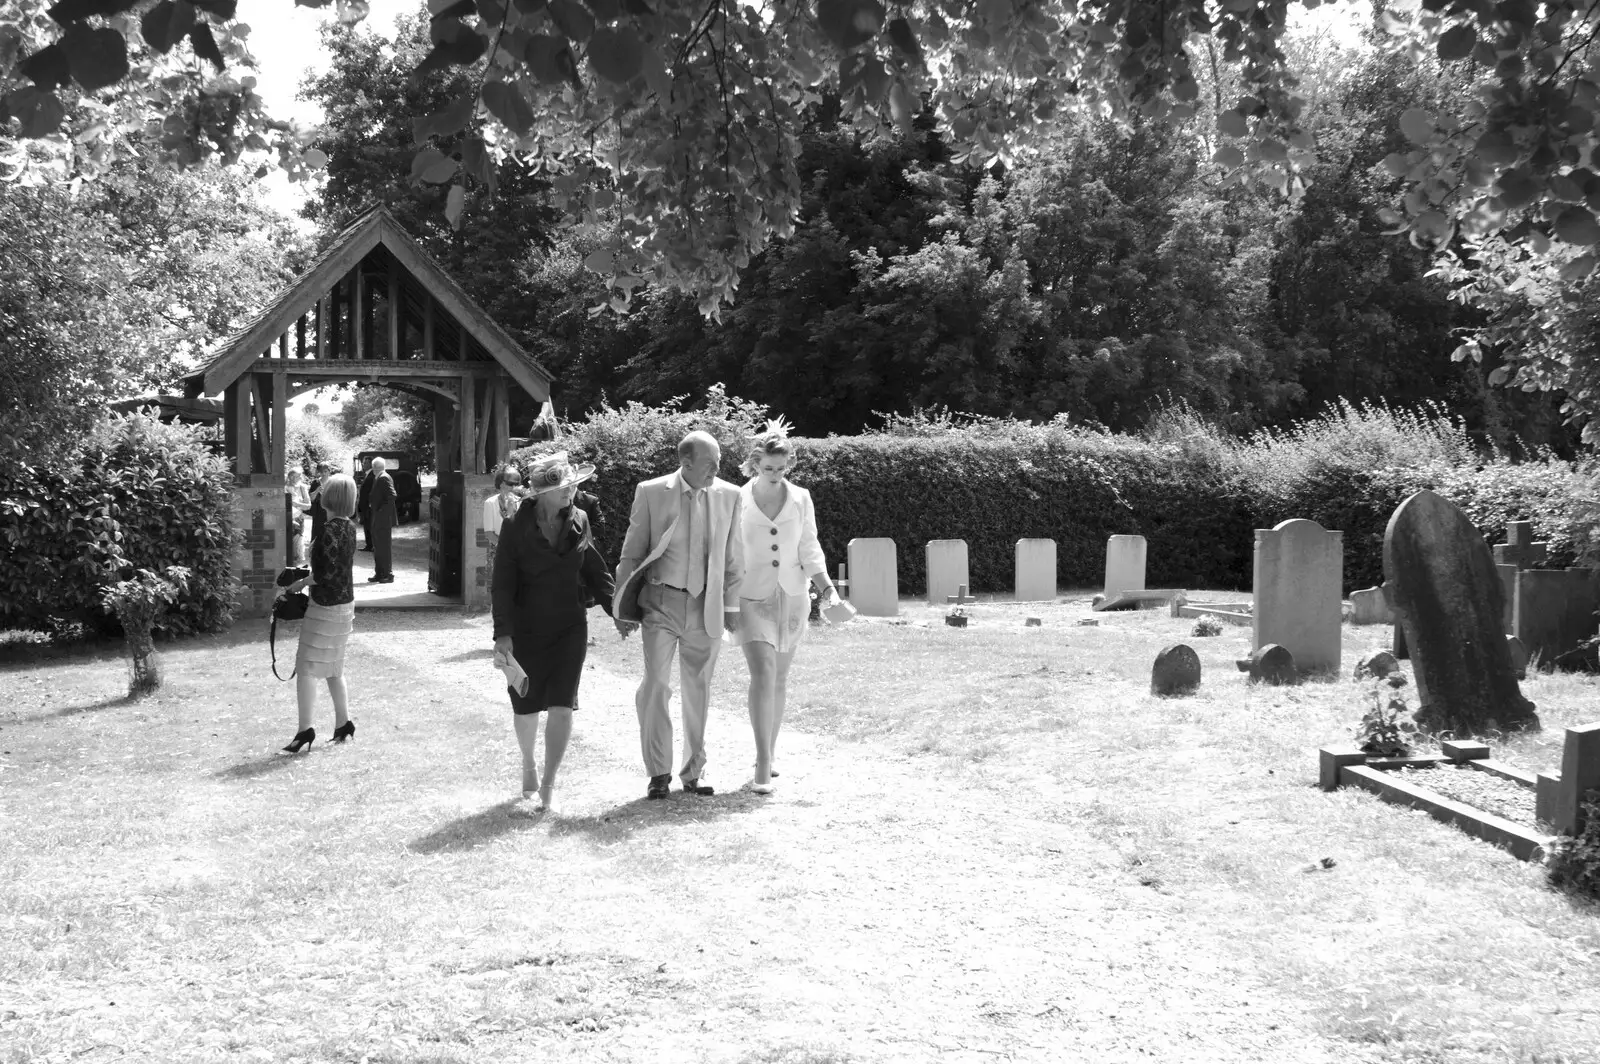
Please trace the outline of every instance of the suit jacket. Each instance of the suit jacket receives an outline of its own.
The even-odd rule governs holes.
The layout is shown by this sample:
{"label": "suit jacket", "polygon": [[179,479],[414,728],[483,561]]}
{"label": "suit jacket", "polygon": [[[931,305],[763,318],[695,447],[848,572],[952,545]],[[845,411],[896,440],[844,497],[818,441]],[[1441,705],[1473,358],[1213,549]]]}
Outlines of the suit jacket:
{"label": "suit jacket", "polygon": [[386,471],[374,477],[370,498],[371,523],[377,527],[392,527],[397,524],[396,500],[397,495],[392,479]]}
{"label": "suit jacket", "polygon": [[[613,616],[621,620],[640,622],[642,615],[637,599],[652,566],[666,550],[681,513],[681,476],[677,472],[638,484],[630,515],[630,520],[617,567]],[[704,597],[704,623],[706,632],[715,638],[724,632],[724,611],[737,611],[744,568],[740,516],[740,493],[738,487],[716,478],[707,490],[708,511],[710,516],[707,545],[709,558]]]}
{"label": "suit jacket", "polygon": [[769,520],[754,501],[750,483],[741,489],[741,522],[746,571],[741,590],[741,597],[758,601],[767,598],[780,585],[788,595],[802,595],[812,575],[826,572],[826,560],[818,539],[813,503],[807,490],[790,483],[787,487],[787,497],[775,520]]}

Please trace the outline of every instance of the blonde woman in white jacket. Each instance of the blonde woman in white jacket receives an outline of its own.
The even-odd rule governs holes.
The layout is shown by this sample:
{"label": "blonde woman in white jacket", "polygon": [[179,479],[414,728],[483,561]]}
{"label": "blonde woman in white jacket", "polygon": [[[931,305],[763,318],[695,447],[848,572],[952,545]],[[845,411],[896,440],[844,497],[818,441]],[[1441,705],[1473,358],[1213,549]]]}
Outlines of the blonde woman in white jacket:
{"label": "blonde woman in white jacket", "polygon": [[751,478],[742,489],[741,528],[746,569],[740,592],[740,621],[730,639],[742,646],[750,671],[748,703],[756,750],[754,793],[772,794],[774,749],[785,711],[787,678],[792,661],[807,628],[810,604],[805,585],[814,583],[827,606],[838,602],[837,593],[827,574],[826,561],[818,539],[814,508],[809,492],[787,481],[786,475],[794,456],[783,419],[777,418],[756,439],[742,470]]}

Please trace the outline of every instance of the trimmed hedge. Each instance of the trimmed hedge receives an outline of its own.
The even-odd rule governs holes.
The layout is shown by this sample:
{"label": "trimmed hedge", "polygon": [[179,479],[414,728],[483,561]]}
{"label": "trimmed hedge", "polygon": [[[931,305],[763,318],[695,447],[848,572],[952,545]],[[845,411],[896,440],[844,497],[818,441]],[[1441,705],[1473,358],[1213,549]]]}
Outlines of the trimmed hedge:
{"label": "trimmed hedge", "polygon": [[74,622],[108,633],[117,625],[100,600],[105,589],[140,568],[160,572],[171,566],[184,566],[192,573],[187,587],[154,628],[168,634],[218,630],[230,624],[237,586],[232,569],[232,477],[225,461],[213,455],[195,431],[135,414],[103,423],[74,451],[52,466],[0,463],[0,627],[49,630]]}
{"label": "trimmed hedge", "polygon": [[[1015,541],[1029,536],[1056,539],[1059,586],[1096,589],[1103,579],[1105,542],[1113,534],[1143,534],[1148,540],[1148,586],[1248,590],[1252,583],[1254,531],[1300,516],[1344,532],[1346,592],[1382,581],[1382,541],[1392,511],[1413,491],[1431,487],[1457,502],[1492,542],[1503,542],[1506,521],[1526,517],[1551,544],[1551,564],[1570,564],[1585,551],[1591,522],[1575,500],[1588,496],[1589,473],[1554,459],[1515,465],[1500,457],[1484,464],[1453,423],[1437,414],[1407,415],[1376,408],[1344,408],[1291,434],[1237,441],[1191,421],[1174,431],[1171,420],[1143,437],[1108,434],[1057,423],[1046,426],[984,421],[962,426],[946,421],[891,425],[893,432],[798,440],[793,479],[813,492],[823,547],[834,575],[852,537],[887,537],[897,541],[901,594],[917,594],[925,588],[925,543],[934,539],[966,539],[973,590],[1004,593],[1012,588]],[[598,540],[609,561],[618,557],[636,482],[676,469],[676,441],[693,428],[710,430],[723,444],[722,476],[735,484],[761,411],[715,392],[709,409],[695,412],[630,405],[566,427],[562,440],[535,444],[512,456],[520,464],[547,451],[567,449],[575,461],[597,463],[599,474],[587,489],[599,496],[605,520]]]}

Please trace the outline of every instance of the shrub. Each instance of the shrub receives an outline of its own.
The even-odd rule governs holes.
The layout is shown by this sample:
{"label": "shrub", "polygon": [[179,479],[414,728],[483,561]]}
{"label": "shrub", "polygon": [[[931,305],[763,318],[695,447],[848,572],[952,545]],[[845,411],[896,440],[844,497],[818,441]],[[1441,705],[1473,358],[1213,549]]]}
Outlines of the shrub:
{"label": "shrub", "polygon": [[1591,790],[1584,794],[1582,805],[1585,818],[1583,829],[1575,836],[1557,836],[1547,846],[1545,862],[1548,880],[1553,887],[1600,900],[1600,791]]}
{"label": "shrub", "polygon": [[188,582],[169,610],[154,624],[157,632],[182,633],[220,629],[230,621],[237,587],[232,570],[232,479],[225,460],[213,455],[195,431],[136,414],[102,422],[77,449],[49,468],[9,461],[0,468],[0,627],[50,629],[77,622],[108,632],[115,625],[102,600],[107,588],[143,569],[159,573],[176,566],[189,570]]}
{"label": "shrub", "polygon": [[1222,622],[1215,617],[1207,616],[1200,616],[1192,629],[1192,636],[1197,637],[1213,637],[1222,635],[1223,627]]}
{"label": "shrub", "polygon": [[132,577],[117,581],[102,593],[102,603],[115,615],[122,627],[130,662],[130,679],[129,696],[135,698],[160,688],[161,676],[156,663],[152,638],[155,621],[166,608],[175,602],[188,582],[188,569],[173,565],[160,574],[139,568]]}
{"label": "shrub", "polygon": [[352,447],[330,420],[319,415],[294,413],[287,420],[285,455],[287,467],[298,466],[310,475],[314,475],[317,464],[327,462],[342,471],[351,469]]}
{"label": "shrub", "polygon": [[[884,432],[797,441],[793,479],[814,494],[822,544],[832,566],[844,561],[852,537],[888,537],[897,542],[900,590],[913,595],[925,587],[925,543],[933,539],[966,539],[973,590],[1004,591],[1012,587],[1015,540],[1028,536],[1057,540],[1059,585],[1097,588],[1103,576],[1105,539],[1114,534],[1142,534],[1148,539],[1148,586],[1248,589],[1252,580],[1254,531],[1300,516],[1344,532],[1346,590],[1381,582],[1383,535],[1395,507],[1417,489],[1432,488],[1457,501],[1492,542],[1502,541],[1506,521],[1526,516],[1549,542],[1557,565],[1579,552],[1596,520],[1576,512],[1577,500],[1596,497],[1586,474],[1550,457],[1520,464],[1474,451],[1458,423],[1437,411],[1395,412],[1385,407],[1344,405],[1293,431],[1236,438],[1178,407],[1163,411],[1144,436],[1117,435],[1058,420],[1041,425],[936,412],[887,418]],[[700,410],[628,404],[564,426],[562,438],[517,451],[516,462],[559,448],[599,467],[591,486],[609,519],[599,533],[601,549],[615,562],[636,483],[676,468],[675,443],[689,430],[702,427],[723,441],[722,477],[742,484],[738,466],[765,411],[717,389]]]}

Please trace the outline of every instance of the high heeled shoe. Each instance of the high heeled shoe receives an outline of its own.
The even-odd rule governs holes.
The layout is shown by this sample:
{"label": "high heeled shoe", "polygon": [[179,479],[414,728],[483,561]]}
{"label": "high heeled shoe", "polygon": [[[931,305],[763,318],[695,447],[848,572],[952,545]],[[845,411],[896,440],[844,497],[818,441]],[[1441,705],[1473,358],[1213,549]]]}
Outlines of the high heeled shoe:
{"label": "high heeled shoe", "polygon": [[349,739],[353,739],[355,732],[355,722],[352,720],[347,720],[345,724],[338,726],[332,736],[332,742],[336,743],[342,743]]}
{"label": "high heeled shoe", "polygon": [[308,728],[297,733],[291,743],[281,749],[283,753],[296,754],[311,745],[316,737],[314,728]]}

